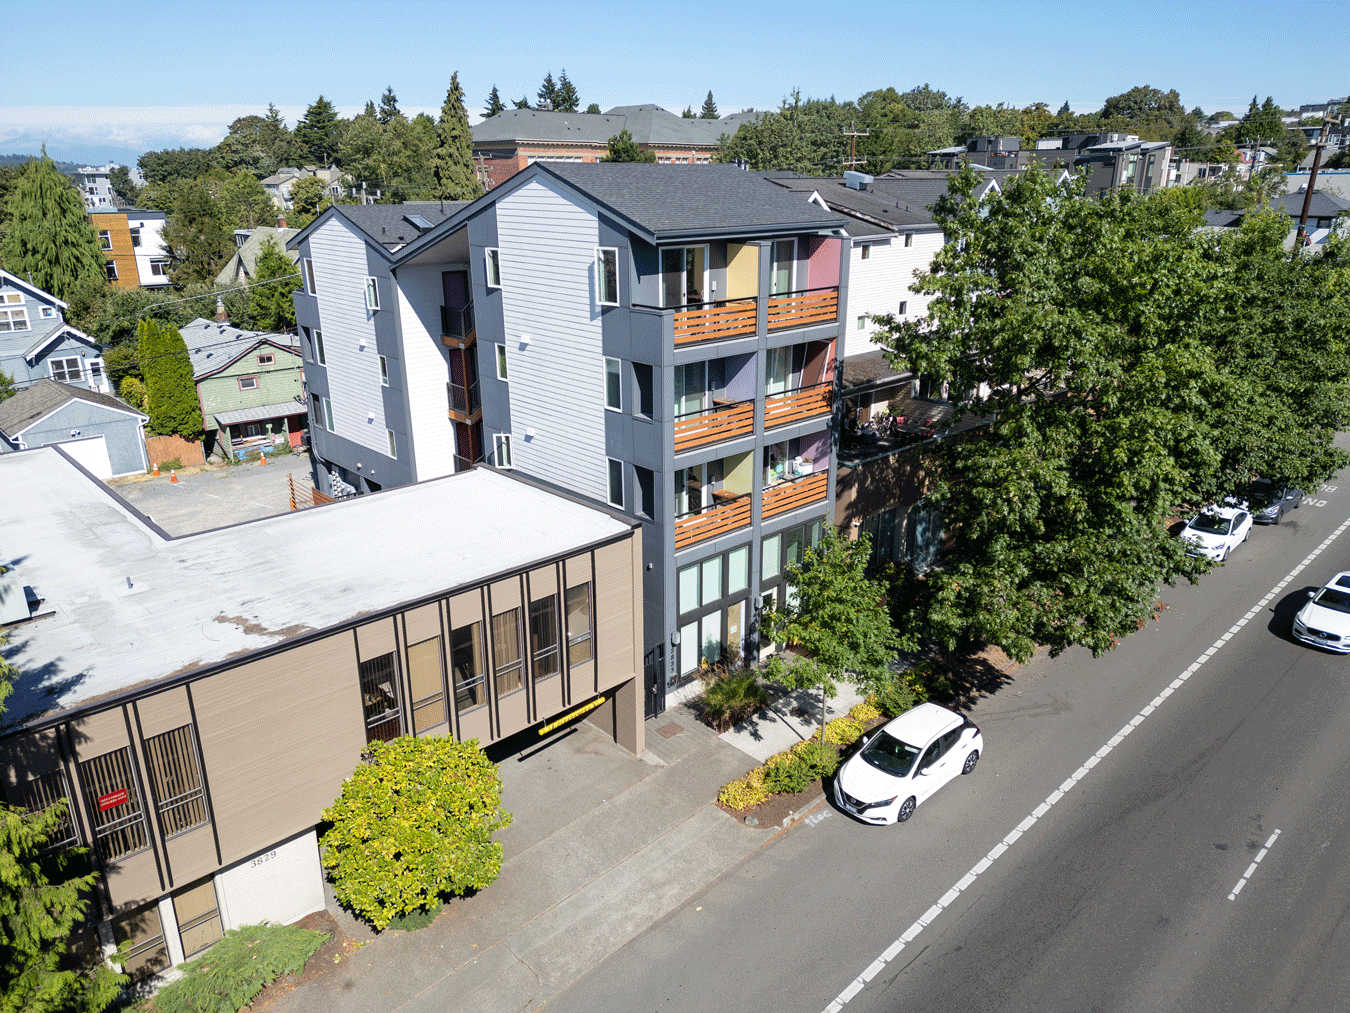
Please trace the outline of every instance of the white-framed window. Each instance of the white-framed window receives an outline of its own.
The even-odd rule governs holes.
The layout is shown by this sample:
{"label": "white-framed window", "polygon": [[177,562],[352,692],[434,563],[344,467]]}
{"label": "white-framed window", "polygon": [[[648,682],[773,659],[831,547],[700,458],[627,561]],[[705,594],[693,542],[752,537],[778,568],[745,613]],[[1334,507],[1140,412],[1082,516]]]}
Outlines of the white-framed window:
{"label": "white-framed window", "polygon": [[322,332],[316,329],[313,333],[315,341],[315,346],[318,364],[322,365],[326,365],[326,360]]}
{"label": "white-framed window", "polygon": [[866,314],[857,316],[857,330],[861,331],[866,329],[867,316]]}
{"label": "white-framed window", "polygon": [[110,230],[101,230],[98,232],[101,250],[107,252],[112,251],[113,247]]}
{"label": "white-framed window", "polygon": [[141,247],[141,227],[132,227],[129,231],[132,248]]}
{"label": "white-framed window", "polygon": [[[50,306],[40,306],[40,315],[42,319],[51,319],[55,318],[56,314],[55,308]],[[25,328],[14,328],[17,329],[27,329]]]}
{"label": "white-framed window", "polygon": [[117,281],[119,276],[116,261],[110,260],[105,263],[105,273],[108,281]]}
{"label": "white-framed window", "polygon": [[385,356],[381,355],[378,357],[379,363],[381,386],[389,386],[389,374],[387,360]]}
{"label": "white-framed window", "polygon": [[386,430],[388,445],[388,456],[397,460],[396,443],[395,434],[393,430]]}
{"label": "white-framed window", "polygon": [[[17,293],[7,293],[0,305],[0,332],[23,331],[30,329],[26,308],[21,295]],[[52,307],[43,307],[45,317],[48,311]]]}
{"label": "white-framed window", "polygon": [[322,400],[323,407],[325,428],[330,432],[335,432],[333,412],[330,398],[324,397]]}
{"label": "white-framed window", "polygon": [[617,248],[608,248],[602,247],[597,249],[596,269],[597,285],[597,300],[600,305],[619,305],[619,293],[617,259]]}
{"label": "white-framed window", "polygon": [[623,462],[612,459],[607,459],[608,482],[607,487],[608,501],[611,506],[623,508],[624,504],[623,477]]}
{"label": "white-framed window", "polygon": [[376,278],[367,276],[365,280],[365,294],[366,306],[369,311],[376,311],[380,309],[378,284]]}
{"label": "white-framed window", "polygon": [[238,386],[240,391],[258,390],[259,378],[255,375],[251,376],[244,376],[238,377]]}
{"label": "white-framed window", "polygon": [[496,434],[494,438],[495,462],[498,468],[508,469],[512,467],[511,452],[511,437],[506,434]]}
{"label": "white-framed window", "polygon": [[152,275],[162,277],[168,275],[170,267],[170,261],[167,259],[151,259],[150,266]]}
{"label": "white-framed window", "polygon": [[305,289],[306,293],[312,295],[316,294],[315,278],[312,259],[305,258],[304,263],[304,269]]}
{"label": "white-framed window", "polygon": [[487,288],[501,288],[500,256],[498,248],[485,248],[485,275]]}
{"label": "white-framed window", "polygon": [[604,361],[605,369],[605,402],[607,410],[622,411],[622,383],[621,362],[617,359],[606,357]]}
{"label": "white-framed window", "polygon": [[81,359],[77,357],[49,359],[49,369],[51,378],[59,382],[79,382],[82,378],[83,372]]}
{"label": "white-framed window", "polygon": [[904,235],[904,246],[907,248],[913,246],[914,232],[906,232]]}
{"label": "white-framed window", "polygon": [[507,352],[505,344],[499,344],[495,345],[496,353],[495,357],[497,378],[503,381],[508,381]]}

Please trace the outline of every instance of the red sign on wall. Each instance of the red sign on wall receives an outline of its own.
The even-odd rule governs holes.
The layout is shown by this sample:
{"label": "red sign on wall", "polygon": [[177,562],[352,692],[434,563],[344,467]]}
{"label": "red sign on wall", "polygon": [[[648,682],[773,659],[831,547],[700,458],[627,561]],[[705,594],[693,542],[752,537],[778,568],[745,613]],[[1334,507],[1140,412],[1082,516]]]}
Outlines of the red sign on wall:
{"label": "red sign on wall", "polygon": [[104,811],[127,803],[129,799],[127,789],[123,788],[98,797],[97,800],[99,811]]}

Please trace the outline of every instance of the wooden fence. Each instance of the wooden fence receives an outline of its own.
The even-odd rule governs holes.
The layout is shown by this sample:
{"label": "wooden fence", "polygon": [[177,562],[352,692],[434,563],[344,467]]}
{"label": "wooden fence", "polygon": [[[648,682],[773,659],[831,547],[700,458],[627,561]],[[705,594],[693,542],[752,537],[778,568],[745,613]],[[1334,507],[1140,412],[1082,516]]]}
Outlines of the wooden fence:
{"label": "wooden fence", "polygon": [[176,435],[146,437],[145,443],[149,459],[152,466],[177,459],[180,467],[199,466],[206,464],[201,441],[188,441]]}

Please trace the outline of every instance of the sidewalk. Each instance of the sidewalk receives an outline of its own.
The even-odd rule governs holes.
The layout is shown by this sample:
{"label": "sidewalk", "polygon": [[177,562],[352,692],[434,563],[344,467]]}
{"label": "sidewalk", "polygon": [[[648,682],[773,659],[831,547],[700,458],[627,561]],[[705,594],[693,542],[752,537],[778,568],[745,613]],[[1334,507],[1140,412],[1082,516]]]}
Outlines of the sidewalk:
{"label": "sidewalk", "polygon": [[586,721],[500,763],[505,808],[513,814],[514,824],[498,835],[506,852],[499,880],[474,898],[451,901],[433,925],[419,931],[376,937],[330,902],[330,911],[350,938],[370,941],[347,960],[344,968],[268,1003],[268,1013],[367,1013],[372,1010],[510,1012],[538,1009],[611,954],[770,840],[781,827],[747,828],[712,804],[719,787],[756,765],[756,758],[701,724],[687,706],[677,705],[647,723],[645,753],[633,757]]}

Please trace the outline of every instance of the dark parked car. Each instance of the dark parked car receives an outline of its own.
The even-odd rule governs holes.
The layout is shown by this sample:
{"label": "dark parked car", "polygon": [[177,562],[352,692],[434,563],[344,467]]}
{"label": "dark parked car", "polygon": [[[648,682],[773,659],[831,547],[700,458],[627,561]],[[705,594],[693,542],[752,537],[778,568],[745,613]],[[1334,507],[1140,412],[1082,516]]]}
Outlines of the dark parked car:
{"label": "dark parked car", "polygon": [[1279,524],[1286,511],[1299,508],[1304,493],[1299,489],[1276,483],[1269,479],[1258,479],[1253,482],[1250,501],[1253,517],[1257,523]]}

